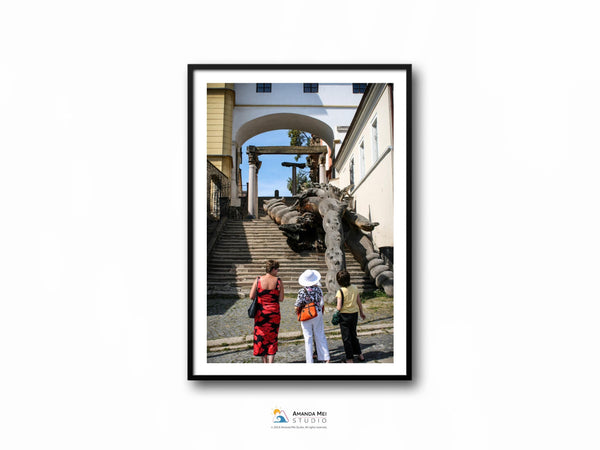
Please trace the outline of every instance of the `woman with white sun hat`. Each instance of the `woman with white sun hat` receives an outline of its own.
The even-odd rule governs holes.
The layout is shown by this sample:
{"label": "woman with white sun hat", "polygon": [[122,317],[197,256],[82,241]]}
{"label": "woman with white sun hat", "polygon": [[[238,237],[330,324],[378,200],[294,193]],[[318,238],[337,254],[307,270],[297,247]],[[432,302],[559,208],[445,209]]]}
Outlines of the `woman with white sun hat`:
{"label": "woman with white sun hat", "polygon": [[316,345],[317,355],[317,359],[328,363],[331,361],[324,329],[323,310],[324,312],[324,302],[323,293],[320,286],[321,275],[318,271],[309,269],[304,271],[300,276],[298,282],[303,287],[299,290],[297,299],[294,305],[298,314],[303,306],[312,302],[316,305],[317,314],[314,318],[300,322],[305,341],[306,363],[313,363],[313,341]]}

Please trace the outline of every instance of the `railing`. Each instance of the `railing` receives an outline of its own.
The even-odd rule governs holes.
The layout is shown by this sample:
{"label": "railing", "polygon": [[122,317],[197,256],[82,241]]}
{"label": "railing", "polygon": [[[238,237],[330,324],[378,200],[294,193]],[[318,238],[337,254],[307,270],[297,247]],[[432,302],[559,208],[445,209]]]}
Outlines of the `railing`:
{"label": "railing", "polygon": [[229,213],[230,199],[230,182],[229,178],[209,161],[207,161],[207,211],[208,217],[218,221],[223,217],[227,217]]}

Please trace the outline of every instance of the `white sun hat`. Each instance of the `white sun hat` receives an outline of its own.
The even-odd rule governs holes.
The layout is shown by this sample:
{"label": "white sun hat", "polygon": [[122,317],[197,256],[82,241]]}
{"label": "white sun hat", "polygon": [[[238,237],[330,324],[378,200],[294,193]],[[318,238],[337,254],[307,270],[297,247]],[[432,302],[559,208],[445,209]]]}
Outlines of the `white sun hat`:
{"label": "white sun hat", "polygon": [[309,269],[304,271],[300,276],[298,280],[299,285],[307,287],[318,284],[321,278],[319,271]]}

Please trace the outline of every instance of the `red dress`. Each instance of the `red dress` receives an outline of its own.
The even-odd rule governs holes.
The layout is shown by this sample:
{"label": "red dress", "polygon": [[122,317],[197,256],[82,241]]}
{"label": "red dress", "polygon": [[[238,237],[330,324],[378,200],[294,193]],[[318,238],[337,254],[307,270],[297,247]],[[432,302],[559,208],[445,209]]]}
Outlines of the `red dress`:
{"label": "red dress", "polygon": [[279,294],[280,296],[280,279],[278,278],[276,287],[271,290],[265,290],[261,288],[260,276],[257,281],[258,309],[255,316],[254,335],[254,347],[253,354],[256,356],[275,355],[278,348],[278,334],[281,316],[280,315]]}

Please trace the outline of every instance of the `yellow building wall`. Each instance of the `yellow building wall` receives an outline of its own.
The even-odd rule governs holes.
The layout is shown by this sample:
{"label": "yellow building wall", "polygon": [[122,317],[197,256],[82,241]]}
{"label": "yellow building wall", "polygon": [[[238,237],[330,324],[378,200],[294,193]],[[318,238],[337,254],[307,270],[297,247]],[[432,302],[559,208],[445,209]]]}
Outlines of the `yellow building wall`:
{"label": "yellow building wall", "polygon": [[233,84],[225,83],[207,83],[207,159],[228,177],[232,179],[233,160],[232,157],[232,136],[233,110],[235,102],[235,94],[233,88]]}

